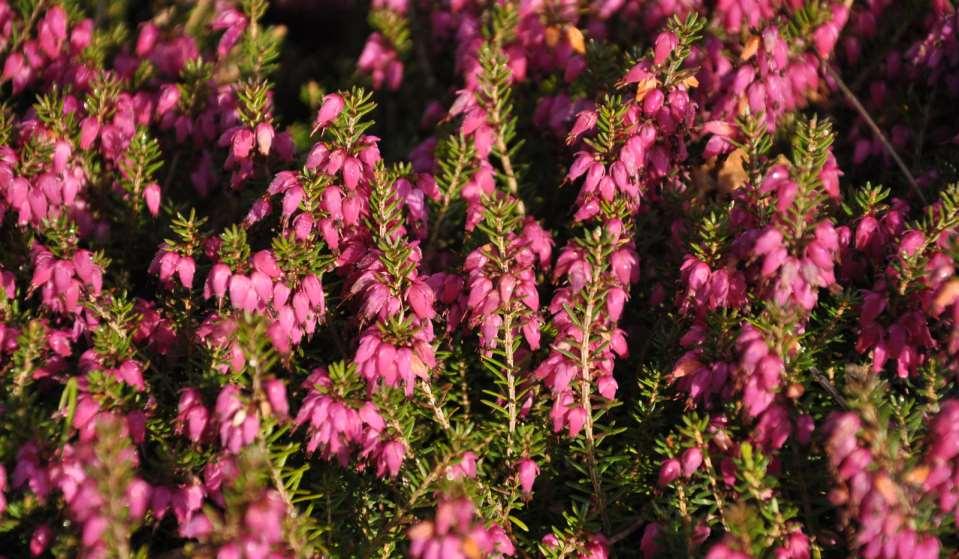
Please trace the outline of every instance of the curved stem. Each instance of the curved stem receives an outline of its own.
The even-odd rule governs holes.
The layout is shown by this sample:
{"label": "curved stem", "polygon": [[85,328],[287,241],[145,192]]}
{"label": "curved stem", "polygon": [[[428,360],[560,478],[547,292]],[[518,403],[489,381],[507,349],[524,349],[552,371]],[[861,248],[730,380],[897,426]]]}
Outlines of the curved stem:
{"label": "curved stem", "polygon": [[[260,444],[269,472],[270,477],[274,487],[280,496],[287,510],[286,514],[288,518],[295,522],[299,515],[291,496],[287,490],[283,481],[281,473],[274,464],[270,457],[270,452],[265,440],[261,437]],[[304,548],[305,544],[297,535],[297,530],[293,529],[288,531],[289,536],[286,542],[294,552],[297,557],[302,557],[306,556],[306,552]]]}
{"label": "curved stem", "polygon": [[512,325],[513,317],[512,313],[507,313],[504,317],[503,327],[504,329],[504,353],[506,361],[506,373],[508,396],[507,406],[509,423],[508,427],[507,450],[508,456],[512,454],[512,438],[516,429],[517,415],[515,376],[514,374],[515,366],[513,327]]}
{"label": "curved stem", "polygon": [[585,411],[584,433],[586,442],[586,454],[587,466],[597,507],[601,518],[604,531],[608,533],[610,529],[610,524],[606,508],[606,500],[596,461],[591,398],[592,386],[592,374],[590,344],[591,329],[595,311],[595,301],[597,297],[597,287],[594,281],[588,288],[587,303],[582,322],[583,326],[583,334],[580,346],[580,397],[581,405]]}
{"label": "curved stem", "polygon": [[[502,167],[506,182],[508,193],[515,195],[518,193],[518,183],[503,133],[503,119],[498,110],[495,109],[490,112],[490,124],[496,131],[496,137],[494,145],[494,149]],[[494,108],[500,105],[498,93],[494,90],[492,95],[491,104]]]}
{"label": "curved stem", "polygon": [[437,213],[435,223],[432,227],[424,251],[427,254],[431,253],[434,248],[451,205],[454,197],[459,195],[462,179],[469,161],[464,150],[460,152],[455,164],[454,171],[449,183],[446,188],[446,192],[443,192],[443,201]]}
{"label": "curved stem", "polygon": [[829,63],[824,63],[824,67],[829,76],[833,79],[847,100],[863,119],[887,152],[893,159],[898,167],[905,177],[910,187],[924,205],[928,203],[913,175],[886,136],[878,126],[853,92],[847,86],[837,71]]}
{"label": "curved stem", "polygon": [[518,191],[518,184],[508,152],[507,147],[501,133],[498,133],[495,147],[501,164],[503,168],[508,190],[511,194],[516,195]]}
{"label": "curved stem", "polygon": [[451,426],[447,417],[443,409],[438,405],[429,380],[424,380],[421,384],[423,390],[428,400],[430,406],[440,426],[446,431],[450,431]]}
{"label": "curved stem", "polygon": [[728,531],[725,512],[725,502],[717,482],[716,475],[716,470],[710,457],[708,450],[708,445],[704,439],[701,432],[696,431],[696,443],[703,451],[703,464],[706,470],[711,492],[717,506],[717,510],[722,526]]}

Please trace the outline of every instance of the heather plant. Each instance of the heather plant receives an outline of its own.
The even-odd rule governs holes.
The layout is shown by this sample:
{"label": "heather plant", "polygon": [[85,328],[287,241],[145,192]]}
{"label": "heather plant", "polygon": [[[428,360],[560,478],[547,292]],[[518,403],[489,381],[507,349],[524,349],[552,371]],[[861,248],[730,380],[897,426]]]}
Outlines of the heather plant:
{"label": "heather plant", "polygon": [[335,558],[624,557],[935,559],[959,554],[959,276],[959,158],[955,157],[959,11],[951,0],[372,0],[221,0],[177,1],[0,0],[0,554],[5,557]]}

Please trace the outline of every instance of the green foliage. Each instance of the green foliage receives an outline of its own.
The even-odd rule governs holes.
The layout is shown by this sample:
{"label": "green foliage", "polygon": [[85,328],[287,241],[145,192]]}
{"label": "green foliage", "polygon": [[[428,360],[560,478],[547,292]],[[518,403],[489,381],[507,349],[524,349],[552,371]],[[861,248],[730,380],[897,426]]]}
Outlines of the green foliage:
{"label": "green foliage", "polygon": [[115,110],[115,102],[121,90],[122,84],[119,78],[110,73],[103,73],[96,76],[86,97],[84,103],[84,108],[87,113],[95,116],[102,122],[112,117]]}
{"label": "green foliage", "polygon": [[121,185],[130,195],[130,201],[137,213],[145,206],[142,197],[142,191],[150,182],[154,182],[157,172],[163,167],[163,155],[158,141],[144,128],[139,128],[134,136],[127,149],[126,156],[120,165],[122,173]]}
{"label": "green foliage", "polygon": [[368,18],[369,24],[371,27],[381,33],[384,38],[392,45],[400,56],[404,56],[410,51],[412,44],[409,22],[406,17],[388,9],[375,9],[370,11]]}
{"label": "green foliage", "polygon": [[707,22],[705,18],[696,12],[692,10],[684,19],[680,19],[678,15],[673,15],[667,25],[668,30],[676,36],[677,44],[664,64],[665,68],[663,83],[667,88],[674,84],[688,82],[695,74],[695,68],[683,68],[695,44],[699,42]]}
{"label": "green foliage", "polygon": [[283,39],[283,34],[275,27],[261,28],[260,21],[270,5],[268,0],[242,0],[242,9],[249,22],[246,32],[236,48],[236,58],[240,74],[245,79],[262,79],[274,72],[277,68]]}
{"label": "green foliage", "polygon": [[798,512],[790,505],[782,503],[775,493],[778,485],[777,478],[769,474],[769,459],[747,442],[740,445],[740,457],[736,460],[737,472],[737,492],[747,497],[732,507],[727,516],[730,532],[738,541],[740,546],[754,556],[763,556],[780,544],[790,532],[790,523]]}
{"label": "green foliage", "polygon": [[263,80],[250,80],[239,85],[236,90],[237,100],[237,113],[240,120],[246,127],[252,129],[261,122],[269,122],[269,94],[271,90],[271,84]]}
{"label": "green foliage", "polygon": [[617,44],[613,43],[602,42],[595,40],[591,40],[586,43],[586,55],[587,63],[586,68],[574,85],[574,90],[580,95],[584,97],[593,95],[597,92],[610,92],[625,72],[624,66],[628,59]]}
{"label": "green foliage", "polygon": [[9,105],[5,102],[0,103],[0,146],[9,145],[13,137],[15,116]]}
{"label": "green foliage", "polygon": [[177,85],[179,92],[179,98],[178,105],[181,109],[190,114],[197,114],[203,109],[212,90],[211,81],[213,79],[214,67],[213,63],[200,58],[196,58],[186,62],[181,72],[180,81]]}
{"label": "green foliage", "polygon": [[[84,50],[81,56],[83,60],[95,67],[103,67],[130,39],[129,27],[119,21],[107,27],[103,28],[94,27],[93,33],[90,44]],[[147,68],[152,68],[149,61],[143,60],[135,75],[134,80],[135,84],[141,84],[145,81],[144,76],[140,75]]]}
{"label": "green foliage", "polygon": [[375,110],[376,104],[372,101],[373,93],[358,87],[355,87],[344,95],[344,108],[335,121],[323,131],[322,139],[326,140],[337,146],[353,152],[360,147],[360,138],[373,126],[374,122],[366,117]]}
{"label": "green foliage", "polygon": [[375,175],[370,196],[370,216],[368,225],[373,234],[373,241],[380,253],[380,259],[390,280],[389,282],[396,295],[400,295],[406,286],[407,281],[416,267],[416,262],[411,258],[412,248],[403,234],[405,220],[402,203],[396,191],[396,181],[410,173],[409,167],[400,165],[392,167],[388,167],[381,163],[374,171]]}
{"label": "green foliage", "polygon": [[742,151],[744,159],[743,164],[752,185],[757,188],[761,183],[767,156],[773,145],[773,137],[768,133],[765,116],[761,114],[753,115],[748,112],[737,117],[737,125],[743,137],[741,141],[733,140],[734,145]]}
{"label": "green foliage", "polygon": [[700,221],[696,234],[698,238],[690,244],[691,252],[700,260],[706,263],[713,269],[721,267],[725,252],[730,241],[729,222],[729,211],[713,210]]}
{"label": "green foliage", "polygon": [[328,250],[322,242],[307,242],[298,240],[292,235],[275,237],[271,246],[280,268],[291,277],[301,278],[309,274],[321,275],[332,268],[334,258],[329,254]]}
{"label": "green foliage", "polygon": [[[202,231],[208,218],[197,216],[195,209],[191,209],[189,216],[178,213],[169,226],[176,238],[166,238],[164,245],[167,251],[174,251],[190,257],[199,251],[204,235]],[[223,233],[223,251],[227,258],[232,257],[238,257],[236,250],[242,254],[245,247],[245,256],[249,256],[249,248],[245,244],[245,231],[237,227],[232,227]]]}
{"label": "green foliage", "polygon": [[498,177],[501,183],[505,183],[506,190],[512,194],[517,194],[521,178],[522,169],[514,166],[513,162],[524,141],[516,139],[517,118],[514,114],[512,95],[512,72],[508,64],[508,58],[496,40],[500,36],[498,31],[490,40],[481,46],[478,58],[482,70],[479,77],[479,87],[476,93],[476,102],[487,112],[487,120],[496,135],[492,149],[499,162]]}
{"label": "green foliage", "polygon": [[132,333],[139,320],[139,314],[135,312],[133,301],[123,292],[105,303],[105,307],[101,307],[95,303],[89,303],[89,307],[93,310],[101,321],[100,325],[93,331],[93,347],[96,351],[104,367],[111,368],[118,366],[125,360],[134,357],[136,350],[133,344]]}
{"label": "green foliage", "polygon": [[31,177],[47,166],[52,159],[54,147],[54,143],[52,139],[46,136],[34,134],[28,137],[21,147],[21,155],[16,168],[19,175],[27,177]]}
{"label": "green foliage", "polygon": [[247,239],[246,229],[233,225],[228,228],[222,233],[221,238],[222,242],[220,254],[221,260],[232,269],[237,270],[243,270],[248,266],[248,262],[250,255],[250,249]]}
{"label": "green foliage", "polygon": [[475,150],[470,140],[460,135],[451,135],[441,140],[437,147],[436,154],[438,170],[435,178],[439,189],[447,204],[454,200],[458,199],[460,190],[467,181],[469,172],[472,168],[475,155]]}
{"label": "green foliage", "polygon": [[623,138],[624,132],[623,120],[628,109],[626,102],[619,95],[606,95],[599,103],[597,109],[596,131],[594,135],[584,141],[599,156],[610,162],[617,156],[617,149]]}
{"label": "green foliage", "polygon": [[831,7],[828,2],[820,0],[805,0],[799,8],[793,12],[788,22],[783,28],[783,35],[784,39],[790,42],[796,39],[808,39],[819,26],[829,21],[832,16]]}
{"label": "green foliage", "polygon": [[830,121],[821,121],[815,116],[809,119],[800,120],[791,138],[792,150],[792,177],[798,185],[798,191],[793,202],[789,207],[784,220],[791,231],[790,241],[798,243],[804,242],[806,234],[810,232],[814,223],[810,223],[809,215],[817,215],[820,206],[825,204],[829,196],[822,187],[821,173],[830,155],[830,148],[834,139]]}
{"label": "green foliage", "polygon": [[939,203],[928,206],[922,220],[913,227],[923,232],[926,237],[928,243],[934,242],[946,231],[959,225],[959,182],[947,186],[940,194]]}
{"label": "green foliage", "polygon": [[131,452],[129,439],[124,432],[124,425],[119,418],[105,418],[97,421],[95,442],[93,451],[97,461],[87,469],[87,474],[96,481],[98,490],[104,501],[100,511],[108,522],[102,538],[109,555],[121,558],[131,557],[130,544],[130,535],[137,524],[130,518],[125,491],[134,476],[134,456]]}
{"label": "green foliage", "polygon": [[70,133],[76,125],[74,113],[65,111],[64,108],[64,101],[66,93],[62,88],[54,86],[47,93],[40,95],[34,107],[38,117],[43,124],[54,132],[58,137],[68,137]]}
{"label": "green foliage", "polygon": [[46,246],[53,254],[59,258],[64,259],[72,257],[79,243],[78,230],[78,225],[68,216],[62,214],[52,219],[46,219],[43,225],[42,233]]}
{"label": "green foliage", "polygon": [[861,215],[876,215],[887,207],[886,201],[890,195],[891,191],[881,185],[873,185],[867,182],[865,186],[855,191],[852,196],[855,209],[846,204],[844,208],[847,214],[852,216]]}
{"label": "green foliage", "polygon": [[489,11],[485,12],[486,18],[485,25],[483,29],[483,33],[487,43],[500,48],[504,46],[515,39],[516,35],[516,30],[519,20],[519,16],[516,5],[512,3],[498,3],[493,5]]}

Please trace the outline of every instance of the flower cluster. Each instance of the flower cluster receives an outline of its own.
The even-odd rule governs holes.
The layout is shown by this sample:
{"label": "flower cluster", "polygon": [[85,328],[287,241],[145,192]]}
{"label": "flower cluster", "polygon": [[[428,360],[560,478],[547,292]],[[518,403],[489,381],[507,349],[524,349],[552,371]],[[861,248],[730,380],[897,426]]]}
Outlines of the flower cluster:
{"label": "flower cluster", "polygon": [[484,527],[474,521],[474,513],[473,504],[467,499],[444,499],[439,502],[434,520],[421,522],[409,529],[410,545],[410,556],[416,558],[439,557],[448,557],[452,559],[463,559],[474,556],[492,557],[513,556],[515,551],[512,544],[499,526]]}
{"label": "flower cluster", "polygon": [[0,0],[0,549],[10,557],[411,557],[428,559],[493,557],[932,558],[956,554],[959,517],[959,164],[956,121],[959,10],[953,1],[827,0],[534,0],[212,1],[163,3]]}
{"label": "flower cluster", "polygon": [[[830,501],[841,509],[857,527],[855,543],[864,557],[938,557],[943,544],[935,534],[936,526],[956,510],[956,497],[949,480],[955,466],[954,429],[948,425],[956,411],[956,401],[948,400],[942,403],[941,411],[933,418],[928,449],[916,462],[903,456],[894,439],[906,427],[885,422],[882,406],[869,401],[870,392],[882,387],[867,379],[863,390],[866,396],[856,412],[837,413],[828,420],[826,445],[829,460],[839,484],[830,494]],[[927,510],[936,511],[927,519],[920,516]]]}

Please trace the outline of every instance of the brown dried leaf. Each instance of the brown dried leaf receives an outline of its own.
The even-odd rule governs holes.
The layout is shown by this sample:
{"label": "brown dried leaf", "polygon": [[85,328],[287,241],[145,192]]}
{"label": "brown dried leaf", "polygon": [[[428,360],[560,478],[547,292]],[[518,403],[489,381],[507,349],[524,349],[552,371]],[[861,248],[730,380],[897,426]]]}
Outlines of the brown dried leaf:
{"label": "brown dried leaf", "polygon": [[880,473],[875,479],[874,481],[876,489],[889,505],[897,504],[899,495],[897,485],[884,473]]}
{"label": "brown dried leaf", "polygon": [[691,75],[678,82],[682,85],[689,89],[697,88],[699,85],[698,79],[695,76]]}
{"label": "brown dried leaf", "polygon": [[647,77],[639,82],[637,85],[637,89],[635,98],[636,102],[641,102],[649,92],[659,86],[658,80],[654,77]]}
{"label": "brown dried leaf", "polygon": [[938,315],[947,307],[955,303],[958,298],[959,300],[959,279],[953,278],[943,286],[936,295],[933,305],[933,310],[934,314]]}
{"label": "brown dried leaf", "polygon": [[736,148],[727,156],[719,170],[717,180],[720,190],[724,192],[731,192],[740,187],[748,181],[748,175],[745,170],[743,164],[746,154],[742,149]]}
{"label": "brown dried leaf", "polygon": [[691,374],[703,366],[702,363],[693,357],[685,357],[678,362],[672,372],[672,376],[674,379],[683,377]]}
{"label": "brown dried leaf", "polygon": [[480,559],[484,556],[478,544],[470,537],[466,537],[461,544],[463,555],[469,559]]}
{"label": "brown dried leaf", "polygon": [[740,54],[740,61],[746,61],[755,56],[758,51],[760,44],[760,35],[752,35],[747,41],[743,49]]}
{"label": "brown dried leaf", "polygon": [[573,50],[579,54],[583,54],[586,52],[585,37],[581,30],[572,25],[565,25],[565,31],[566,37]]}
{"label": "brown dried leaf", "polygon": [[929,466],[925,465],[920,465],[907,473],[904,478],[907,483],[915,486],[919,486],[923,484],[927,478],[930,472]]}
{"label": "brown dried leaf", "polygon": [[408,530],[408,536],[412,539],[416,539],[420,540],[432,537],[434,530],[433,524],[430,522],[420,522]]}
{"label": "brown dried leaf", "polygon": [[696,196],[701,196],[715,189],[716,187],[716,182],[713,176],[713,170],[715,167],[715,157],[706,162],[693,168],[691,174],[691,184]]}
{"label": "brown dried leaf", "polygon": [[555,47],[558,43],[561,37],[560,29],[554,26],[546,27],[544,34],[545,42],[549,48]]}

